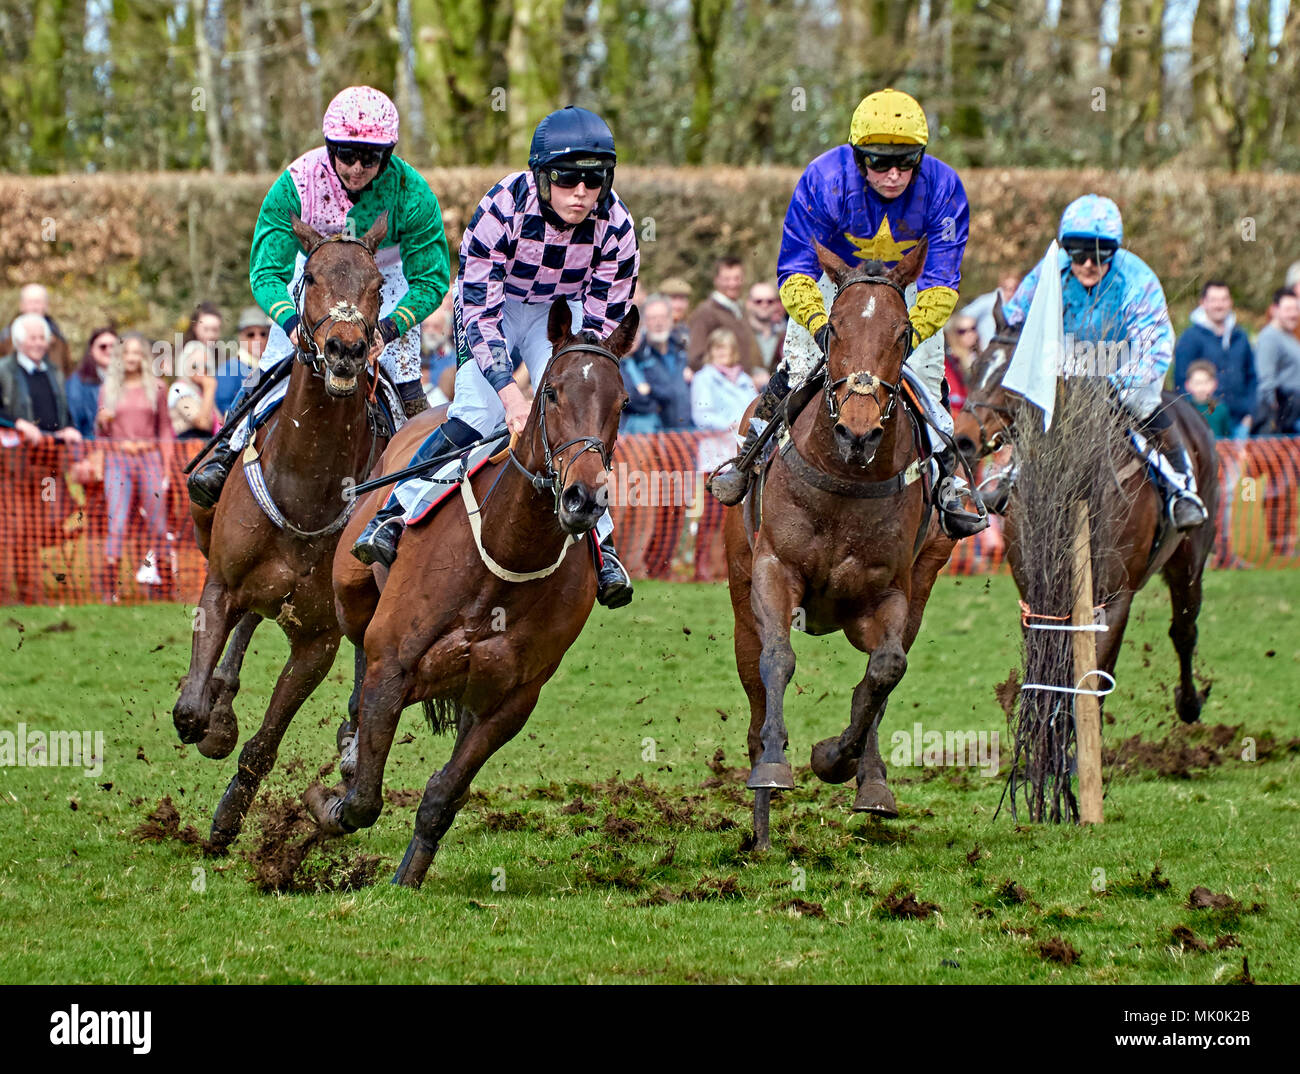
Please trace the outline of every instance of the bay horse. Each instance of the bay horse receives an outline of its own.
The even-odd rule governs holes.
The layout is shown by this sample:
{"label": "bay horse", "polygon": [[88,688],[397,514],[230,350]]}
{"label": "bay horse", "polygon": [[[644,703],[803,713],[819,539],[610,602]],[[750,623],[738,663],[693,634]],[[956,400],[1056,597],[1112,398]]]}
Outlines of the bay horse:
{"label": "bay horse", "polygon": [[[1187,398],[1165,391],[1163,399],[1179,429],[1193,461],[1199,492],[1209,515],[1205,524],[1180,534],[1166,521],[1163,495],[1137,457],[1117,474],[1119,496],[1129,503],[1118,540],[1105,556],[1096,554],[1099,535],[1094,532],[1093,579],[1095,604],[1108,594],[1104,617],[1108,630],[1096,634],[1098,669],[1113,675],[1134,597],[1157,572],[1162,575],[1171,594],[1172,618],[1169,633],[1179,660],[1179,681],[1174,691],[1175,709],[1182,723],[1197,723],[1209,686],[1198,692],[1193,671],[1204,568],[1214,545],[1219,491],[1217,457],[1209,427]],[[994,303],[995,335],[972,364],[966,403],[955,419],[957,447],[972,465],[1014,444],[1015,422],[1024,406],[1028,420],[1039,420],[1038,411],[1001,386],[1021,331],[1007,324],[999,303]],[[1020,592],[1026,592],[1025,569],[1014,513],[1005,516],[1004,531],[1008,561]],[[992,511],[1004,512],[1009,496],[1006,487],[985,497]]]}
{"label": "bay horse", "polygon": [[[605,341],[590,333],[572,336],[569,304],[562,297],[551,306],[547,331],[554,353],[536,390],[528,421],[507,458],[490,462],[468,480],[461,497],[481,505],[481,535],[470,523],[471,504],[448,503],[402,536],[398,557],[380,583],[383,567],[366,567],[350,554],[351,542],[389,494],[386,486],[363,499],[334,556],[334,579],[340,623],[363,657],[353,773],[345,791],[313,785],[303,798],[324,834],[339,835],[372,825],[381,812],[384,768],[402,708],[423,700],[435,726],[455,722],[457,733],[450,761],[428,781],[416,818],[414,834],[393,882],[418,888],[483,763],[525,725],[543,688],[584,626],[593,608],[598,581],[586,539],[605,508],[608,476],[622,408],[627,402],[618,360],[634,346],[639,316],[634,306]],[[419,429],[394,439],[382,461],[383,473],[403,467],[438,416],[421,417]]]}
{"label": "bay horse", "polygon": [[724,529],[738,671],[750,704],[748,787],[755,790],[755,848],[770,850],[768,818],[771,790],[794,788],[782,703],[796,664],[789,633],[797,616],[808,634],[842,632],[854,647],[870,655],[866,673],[853,693],[850,724],[839,736],[819,742],[812,751],[812,769],[825,782],[841,783],[858,778],[853,810],[890,818],[898,815],[878,746],[878,729],[889,695],[903,677],[933,584],[956,543],[943,534],[927,506],[921,481],[924,431],[915,427],[899,394],[912,331],[903,290],[921,274],[928,246],[924,238],[889,272],[877,261],[853,269],[818,244],[817,257],[835,287],[823,405],[808,404],[793,421],[787,445],[774,455],[762,487],[727,513]]}
{"label": "bay horse", "polygon": [[294,216],[291,229],[306,255],[302,276],[300,341],[284,400],[243,454],[242,479],[232,473],[214,510],[191,505],[197,541],[209,562],[195,623],[190,666],[172,716],[179,736],[209,758],[225,758],[238,742],[238,728],[232,705],[243,657],[254,630],[263,619],[274,619],[288,638],[291,650],[270,699],[261,728],[244,745],[235,774],[215,812],[209,842],[223,848],[236,838],[259,786],[274,764],[279,744],[293,716],[331,668],[342,636],[335,612],[330,567],[338,536],[352,508],[351,486],[365,477],[388,442],[373,400],[379,369],[370,358],[379,309],[382,279],[373,254],[387,232],[387,213],[383,213],[360,240],[343,234],[326,238]]}

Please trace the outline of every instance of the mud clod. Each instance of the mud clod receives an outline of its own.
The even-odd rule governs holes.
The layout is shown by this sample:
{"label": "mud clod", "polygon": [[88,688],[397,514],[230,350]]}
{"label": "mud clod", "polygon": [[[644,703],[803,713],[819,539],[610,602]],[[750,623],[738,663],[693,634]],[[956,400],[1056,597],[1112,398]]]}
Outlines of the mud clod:
{"label": "mud clod", "polygon": [[1042,942],[1038,945],[1039,957],[1045,961],[1054,961],[1066,966],[1076,965],[1080,958],[1080,952],[1062,937],[1056,936]]}
{"label": "mud clod", "polygon": [[878,905],[878,910],[884,914],[901,919],[927,919],[941,909],[935,904],[918,900],[914,892],[900,886],[891,891]]}

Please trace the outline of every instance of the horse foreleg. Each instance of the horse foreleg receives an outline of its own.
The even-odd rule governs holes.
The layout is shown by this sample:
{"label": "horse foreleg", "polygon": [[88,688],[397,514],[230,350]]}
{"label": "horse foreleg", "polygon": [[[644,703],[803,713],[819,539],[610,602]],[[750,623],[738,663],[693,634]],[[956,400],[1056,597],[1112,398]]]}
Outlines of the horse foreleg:
{"label": "horse foreleg", "polygon": [[214,698],[205,737],[195,746],[201,755],[218,760],[229,755],[238,741],[238,723],[233,708],[233,702],[240,688],[239,677],[247,647],[255,630],[262,619],[256,612],[248,611],[240,619],[228,641],[225,654],[213,677]]}
{"label": "horse foreleg", "polygon": [[1198,691],[1193,674],[1193,660],[1198,638],[1197,622],[1202,600],[1202,579],[1206,550],[1198,548],[1190,541],[1185,541],[1164,568],[1163,574],[1170,590],[1172,617],[1169,633],[1179,659],[1180,679],[1175,691],[1175,707],[1180,720],[1185,723],[1197,722],[1210,687],[1206,687],[1203,693]]}
{"label": "horse foreleg", "polygon": [[366,660],[356,720],[357,729],[352,747],[355,757],[355,770],[345,795],[313,785],[304,797],[305,803],[323,832],[328,835],[343,835],[373,825],[382,811],[383,803],[382,790],[384,770],[405,700],[408,677],[396,660],[391,658],[385,661]]}
{"label": "horse foreleg", "polygon": [[215,812],[210,839],[214,846],[225,847],[238,836],[244,819],[262,781],[274,765],[282,738],[295,713],[330,671],[340,640],[337,633],[327,632],[313,636],[291,638],[290,656],[277,681],[261,727],[246,743],[240,754],[238,768]]}
{"label": "horse foreleg", "polygon": [[234,607],[228,590],[209,573],[205,582],[200,602],[194,613],[191,662],[178,699],[173,710],[173,721],[181,741],[188,744],[200,741],[207,733],[212,702],[212,675],[234,625],[242,611]]}
{"label": "horse foreleg", "polygon": [[363,645],[354,645],[354,686],[348,702],[348,719],[339,728],[336,740],[340,755],[339,768],[344,781],[350,784],[355,774],[357,761],[357,733],[362,689],[366,672],[366,660]]}
{"label": "horse foreleg", "polygon": [[786,757],[787,733],[783,716],[784,695],[795,668],[795,658],[790,639],[792,616],[803,591],[803,582],[772,553],[755,555],[751,600],[761,646],[759,658],[759,672],[765,696],[765,716],[760,735],[762,749],[747,782],[749,788],[794,789],[792,769]]}
{"label": "horse foreleg", "polygon": [[907,658],[903,643],[909,616],[909,601],[900,591],[882,601],[872,617],[845,630],[850,640],[860,647],[876,637],[878,642],[871,648],[867,673],[855,694],[854,724],[865,728],[863,745],[857,771],[858,787],[853,809],[858,812],[869,812],[889,819],[898,815],[895,800],[887,784],[885,765],[878,749],[878,730],[889,696],[906,672]]}
{"label": "horse foreleg", "polygon": [[[734,619],[734,646],[737,668],[750,708],[750,719],[747,740],[747,751],[751,769],[757,762],[763,749],[761,735],[766,713],[766,695],[760,672],[761,645],[751,604],[751,580],[748,561],[748,548],[743,549],[745,561],[739,562],[731,545],[732,536],[728,532],[728,546],[730,577],[730,593]],[[771,792],[770,788],[757,788],[754,797],[754,848],[759,851],[770,850],[769,819]],[[729,517],[728,526],[733,524]]]}
{"label": "horse foreleg", "polygon": [[515,690],[499,708],[485,716],[464,719],[451,757],[445,766],[430,778],[417,813],[414,835],[392,883],[414,888],[420,886],[437,851],[440,840],[450,827],[458,811],[467,799],[471,782],[486,761],[523,727],[534,708],[542,685],[549,674]]}

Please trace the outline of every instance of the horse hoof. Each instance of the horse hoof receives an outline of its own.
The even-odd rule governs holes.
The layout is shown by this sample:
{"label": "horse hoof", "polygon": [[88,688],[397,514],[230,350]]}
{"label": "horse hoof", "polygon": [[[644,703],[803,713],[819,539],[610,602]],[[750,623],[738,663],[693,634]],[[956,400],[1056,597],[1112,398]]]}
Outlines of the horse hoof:
{"label": "horse hoof", "polygon": [[858,758],[851,756],[842,750],[838,738],[830,738],[817,743],[812,750],[811,765],[816,775],[825,783],[840,784],[847,782],[855,777],[858,769]]}
{"label": "horse hoof", "polygon": [[746,786],[750,789],[778,789],[789,790],[795,787],[791,766],[785,762],[761,762],[753,766]]}
{"label": "horse hoof", "polygon": [[232,708],[227,703],[214,709],[209,720],[207,734],[197,743],[197,750],[202,756],[212,759],[221,759],[227,757],[233,750],[238,741],[238,723]]}
{"label": "horse hoof", "polygon": [[1182,723],[1190,724],[1199,722],[1200,716],[1204,703],[1208,696],[1211,687],[1207,686],[1203,691],[1193,691],[1190,695],[1179,686],[1175,686],[1175,709]]}
{"label": "horse hoof", "polygon": [[239,828],[232,829],[219,827],[214,823],[209,836],[209,847],[211,852],[223,852],[233,843],[240,833]]}
{"label": "horse hoof", "polygon": [[419,889],[436,853],[436,845],[431,848],[418,836],[414,836],[395,875],[391,881],[392,885]]}
{"label": "horse hoof", "polygon": [[303,795],[303,801],[322,833],[328,836],[339,836],[348,834],[349,830],[343,826],[341,819],[343,800],[337,789],[328,789],[318,783],[313,783]]}
{"label": "horse hoof", "polygon": [[886,783],[879,781],[870,781],[859,786],[853,805],[853,811],[869,813],[888,819],[895,819],[898,815],[895,799]]}

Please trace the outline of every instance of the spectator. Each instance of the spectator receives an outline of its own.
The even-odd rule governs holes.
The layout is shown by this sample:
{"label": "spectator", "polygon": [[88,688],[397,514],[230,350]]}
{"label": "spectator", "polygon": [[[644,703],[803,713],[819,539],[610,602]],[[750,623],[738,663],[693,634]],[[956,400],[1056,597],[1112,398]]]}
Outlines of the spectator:
{"label": "spectator", "polygon": [[995,290],[981,295],[971,301],[958,313],[958,317],[969,317],[975,320],[977,340],[976,349],[981,350],[988,345],[996,331],[993,312],[994,302],[1003,303],[1010,300],[1020,285],[1021,279],[1019,274],[1012,272],[1002,274]]}
{"label": "spectator", "polygon": [[95,437],[95,421],[101,384],[118,342],[116,330],[108,325],[97,329],[90,334],[82,360],[65,384],[70,420],[84,439]]}
{"label": "spectator", "polygon": [[0,360],[0,395],[17,431],[32,443],[38,442],[43,434],[68,443],[80,442],[82,437],[70,421],[63,377],[60,370],[48,360],[52,335],[43,316],[35,313],[22,314],[12,323],[9,334],[16,351]]}
{"label": "spectator", "polygon": [[671,305],[673,326],[672,333],[674,340],[681,349],[689,350],[689,339],[688,316],[691,306],[692,290],[689,284],[679,277],[668,277],[659,287],[657,293],[667,297]]}
{"label": "spectator", "polygon": [[451,316],[450,291],[448,298],[421,323],[420,332],[422,370],[427,370],[427,382],[432,385],[439,384],[443,370],[449,367],[456,369],[456,354],[451,332]]}
{"label": "spectator", "polygon": [[178,363],[177,375],[170,386],[167,398],[168,410],[176,439],[209,439],[215,430],[216,418],[215,400],[216,378],[206,374],[207,350],[201,341],[195,340],[185,345]]}
{"label": "spectator", "polygon": [[[58,369],[60,375],[66,381],[72,370],[70,349],[58,325],[49,314],[49,300],[47,288],[39,284],[27,284],[20,289],[18,315],[35,313],[44,319],[49,334],[48,361]],[[6,326],[0,336],[0,355],[13,351],[10,326]]]}
{"label": "spectator", "polygon": [[705,363],[711,333],[720,328],[731,331],[736,339],[741,358],[741,365],[748,373],[761,368],[762,364],[758,343],[745,318],[745,312],[741,303],[744,290],[744,270],[740,261],[733,257],[723,257],[717,261],[714,277],[714,289],[707,300],[695,309],[688,320],[689,336],[688,363],[693,370],[699,371]]}
{"label": "spectator", "polygon": [[[746,408],[759,392],[752,379],[744,370],[738,341],[734,333],[724,327],[712,331],[707,338],[706,363],[691,382],[692,415],[696,426],[705,430],[716,430],[715,435],[703,437],[699,445],[698,469],[706,474],[734,457],[737,448],[740,423]],[[703,501],[695,553],[695,580],[704,581],[722,577],[722,542],[718,539],[723,507],[713,496],[702,495]]]}
{"label": "spectator", "polygon": [[1269,322],[1257,336],[1255,357],[1258,374],[1258,402],[1254,424],[1257,434],[1295,435],[1300,432],[1300,341],[1294,336],[1300,321],[1300,301],[1292,291],[1284,288],[1275,292],[1269,311]]}
{"label": "spectator", "polygon": [[654,294],[647,299],[642,307],[642,322],[645,328],[645,342],[623,363],[624,377],[629,399],[623,431],[631,433],[691,428],[691,393],[684,376],[687,358],[685,348],[673,338],[671,304],[665,296]]}
{"label": "spectator", "polygon": [[268,340],[272,321],[268,315],[256,305],[250,305],[241,310],[238,321],[238,367],[233,369],[228,361],[216,370],[217,385],[215,399],[215,408],[224,419],[232,403],[245,384],[255,384],[259,376],[259,363]]}
{"label": "spectator", "polygon": [[757,282],[749,290],[746,305],[747,322],[754,335],[760,351],[763,370],[770,374],[782,359],[787,317],[774,284],[765,282]]}
{"label": "spectator", "polygon": [[1256,363],[1247,333],[1236,321],[1231,292],[1226,282],[1215,279],[1206,282],[1202,287],[1199,306],[1191,313],[1191,323],[1178,339],[1174,351],[1174,389],[1179,392],[1187,392],[1186,375],[1193,362],[1204,360],[1212,362],[1217,370],[1218,400],[1224,404],[1234,426],[1233,437],[1240,439],[1248,437],[1257,403]]}
{"label": "spectator", "polygon": [[[1253,426],[1255,435],[1293,435],[1300,430],[1300,341],[1295,337],[1300,325],[1300,301],[1292,291],[1284,288],[1275,292],[1269,311],[1269,321],[1256,338],[1255,355],[1258,377],[1258,403]],[[1269,472],[1262,498],[1266,528],[1273,554],[1285,557],[1294,556],[1296,544],[1296,477],[1287,461],[1283,458],[1280,465]]]}
{"label": "spectator", "polygon": [[[150,368],[150,343],[141,333],[126,332],[105,376],[96,423],[102,434],[113,443],[105,461],[105,490],[108,508],[108,532],[101,584],[106,602],[117,602],[120,557],[133,503],[146,519],[148,534],[155,552],[167,546],[167,467],[159,443],[173,440],[173,430],[167,407],[167,388]],[[169,557],[154,554],[161,598],[173,593]]]}
{"label": "spectator", "polygon": [[1218,440],[1232,437],[1234,427],[1227,407],[1217,399],[1218,383],[1217,368],[1212,360],[1198,359],[1190,364],[1186,370],[1185,383],[1186,392]]}
{"label": "spectator", "polygon": [[954,412],[964,406],[967,394],[967,378],[970,367],[975,358],[979,338],[976,318],[964,312],[957,315],[944,330],[945,348],[945,382],[947,387],[949,408]]}
{"label": "spectator", "polygon": [[454,391],[456,372],[456,367],[454,363],[442,368],[436,382],[429,379],[430,367],[425,365],[422,370],[422,376],[425,387],[425,392],[430,408],[450,403],[454,398]]}

